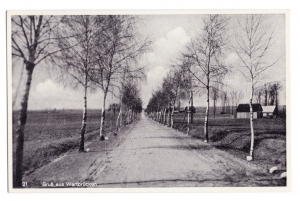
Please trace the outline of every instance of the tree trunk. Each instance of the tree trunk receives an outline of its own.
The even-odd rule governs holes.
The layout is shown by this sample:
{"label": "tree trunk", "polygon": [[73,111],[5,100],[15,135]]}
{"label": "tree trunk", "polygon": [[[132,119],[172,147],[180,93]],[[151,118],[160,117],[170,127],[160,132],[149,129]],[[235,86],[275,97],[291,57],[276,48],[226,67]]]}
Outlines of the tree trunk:
{"label": "tree trunk", "polygon": [[190,112],[189,114],[190,106],[190,99],[188,105],[187,109],[187,113],[188,117],[187,122],[187,135],[189,135],[189,132],[190,128],[189,130],[190,124]]}
{"label": "tree trunk", "polygon": [[84,90],[84,104],[83,115],[82,124],[81,128],[80,133],[81,138],[80,139],[79,152],[84,152],[84,137],[86,129],[87,110],[87,77],[86,77],[85,81],[84,85],[85,83]]}
{"label": "tree trunk", "polygon": [[277,85],[276,84],[275,98],[275,114],[277,119],[278,113],[278,103],[279,105],[278,96],[278,87],[277,89],[278,83],[276,83]]}
{"label": "tree trunk", "polygon": [[120,131],[123,125],[123,105],[121,101],[119,114],[120,116],[120,120],[119,129]]}
{"label": "tree trunk", "polygon": [[170,127],[173,128],[174,122],[174,113],[175,107],[173,104],[172,109],[171,118],[171,122]]}
{"label": "tree trunk", "polygon": [[126,112],[124,116],[124,126],[127,126],[128,114],[128,108],[126,108]]}
{"label": "tree trunk", "polygon": [[127,107],[125,117],[125,126],[127,126],[128,122],[128,115],[129,111]]}
{"label": "tree trunk", "polygon": [[121,109],[120,109],[116,122],[116,130],[119,131],[119,129],[121,126]]}
{"label": "tree trunk", "polygon": [[27,118],[27,111],[29,95],[31,85],[33,69],[34,69],[34,64],[27,61],[26,66],[26,71],[27,77],[26,84],[23,96],[22,97],[21,108],[18,119],[18,124],[16,132],[17,136],[16,137],[16,153],[15,157],[16,159],[14,167],[15,169],[15,175],[13,179],[13,183],[15,188],[21,188],[22,186],[23,163],[23,157],[24,137],[24,130]]}
{"label": "tree trunk", "polygon": [[168,124],[167,113],[167,108],[165,108],[164,111],[164,120],[163,124],[166,125]]}
{"label": "tree trunk", "polygon": [[169,121],[168,116],[169,118],[169,112],[167,106],[165,109],[165,120],[164,125],[167,125],[168,127]]}
{"label": "tree trunk", "polygon": [[214,107],[213,105],[214,109],[214,117],[215,119],[216,109],[216,100],[215,97],[213,101]]}
{"label": "tree trunk", "polygon": [[[120,106],[119,115],[117,121],[118,126],[117,127],[117,131],[121,130],[122,124],[123,126],[123,120],[122,122],[123,118],[123,108],[122,110],[123,106],[123,101],[122,103],[123,95],[123,91],[121,91],[121,95],[120,100],[121,100],[120,102]],[[123,73],[122,84],[122,88],[123,90],[125,79],[125,75],[126,77],[125,71]],[[119,119],[119,123],[118,125],[118,121]]]}
{"label": "tree trunk", "polygon": [[190,93],[191,93],[191,122],[192,126],[194,122],[194,115],[192,109],[193,111],[193,94],[192,89]]}
{"label": "tree trunk", "polygon": [[104,95],[102,107],[102,113],[100,123],[100,140],[105,140],[104,136],[104,132],[105,116],[105,105],[107,93],[107,89],[105,92],[104,90]]}
{"label": "tree trunk", "polygon": [[127,126],[130,122],[130,114],[131,110],[129,109],[127,113]]}
{"label": "tree trunk", "polygon": [[163,120],[162,124],[165,125],[166,123],[166,108],[164,108],[163,111]]}
{"label": "tree trunk", "polygon": [[128,114],[128,124],[130,124],[131,120],[131,115],[132,111],[133,110],[129,109]]}
{"label": "tree trunk", "polygon": [[204,132],[205,138],[207,142],[209,141],[208,134],[208,123],[209,107],[209,86],[205,87],[207,88],[207,104],[205,117],[204,128]]}
{"label": "tree trunk", "polygon": [[[268,104],[267,97],[267,93],[268,93],[266,85],[265,86],[265,102],[264,106],[267,106]],[[252,92],[251,91],[251,93],[252,93]]]}
{"label": "tree trunk", "polygon": [[[169,105],[168,110],[167,114],[168,112],[167,119],[167,123],[166,121],[167,127],[170,127],[171,119],[171,117],[170,112],[171,114],[170,106]],[[166,110],[167,112],[167,109]]]}
{"label": "tree trunk", "polygon": [[254,142],[254,135],[253,120],[253,110],[252,106],[253,90],[253,78],[251,81],[251,89],[250,102],[249,107],[250,105],[250,120],[251,136],[250,151],[250,155],[252,161],[253,158]]}
{"label": "tree trunk", "polygon": [[172,116],[171,118],[172,112],[172,106],[170,103],[168,111],[168,119],[169,123],[168,121],[168,126],[171,127],[171,120]]}

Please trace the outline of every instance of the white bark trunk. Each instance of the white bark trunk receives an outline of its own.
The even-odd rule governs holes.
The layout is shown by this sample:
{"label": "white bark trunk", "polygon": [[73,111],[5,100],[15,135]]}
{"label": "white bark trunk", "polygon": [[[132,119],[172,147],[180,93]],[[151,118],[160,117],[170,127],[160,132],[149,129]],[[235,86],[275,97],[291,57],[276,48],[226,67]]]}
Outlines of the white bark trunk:
{"label": "white bark trunk", "polygon": [[100,122],[100,140],[105,140],[104,136],[104,132],[105,116],[105,105],[107,93],[107,89],[105,92],[104,90],[104,94],[102,106],[102,112]]}
{"label": "white bark trunk", "polygon": [[171,118],[171,122],[170,127],[173,128],[174,120],[174,111],[175,107],[173,104],[172,109]]}
{"label": "white bark trunk", "polygon": [[188,105],[187,112],[188,117],[187,122],[187,135],[189,135],[189,131],[190,121],[190,116],[189,112],[190,104],[190,100]]}
{"label": "white bark trunk", "polygon": [[167,115],[168,121],[167,126],[170,127],[171,127],[171,107],[169,104],[168,113],[168,117]]}
{"label": "white bark trunk", "polygon": [[116,122],[116,130],[119,131],[121,126],[121,109],[120,109]]}
{"label": "white bark trunk", "polygon": [[82,124],[80,132],[80,137],[81,135],[80,141],[79,152],[84,152],[84,137],[86,129],[86,125],[87,113],[87,77],[86,77],[84,89],[84,104],[83,113]]}
{"label": "white bark trunk", "polygon": [[250,102],[249,107],[250,105],[250,120],[251,136],[250,151],[250,155],[252,161],[253,158],[254,142],[254,135],[253,120],[253,110],[252,106],[253,92],[253,78],[251,81],[251,89]]}
{"label": "white bark trunk", "polygon": [[164,108],[163,111],[163,121],[162,122],[164,125],[167,124],[167,108]]}
{"label": "white bark trunk", "polygon": [[194,120],[193,107],[193,91],[192,90],[190,91],[191,97],[191,105],[190,103],[191,107],[191,123],[193,126]]}
{"label": "white bark trunk", "polygon": [[209,141],[208,134],[208,123],[209,107],[209,87],[207,87],[207,103],[205,116],[204,129],[205,138],[207,142]]}

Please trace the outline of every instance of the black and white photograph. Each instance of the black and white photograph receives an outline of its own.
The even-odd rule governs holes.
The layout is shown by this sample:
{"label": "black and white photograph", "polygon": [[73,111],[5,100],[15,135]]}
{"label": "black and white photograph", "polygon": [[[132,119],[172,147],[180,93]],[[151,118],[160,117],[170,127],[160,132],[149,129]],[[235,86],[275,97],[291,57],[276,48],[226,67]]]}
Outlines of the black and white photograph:
{"label": "black and white photograph", "polygon": [[227,187],[249,190],[263,188],[272,191],[287,191],[290,187],[290,132],[288,127],[290,119],[288,50],[289,10],[258,10],[240,11],[236,10],[178,11],[92,11],[68,11],[7,11],[8,133],[9,192],[43,192],[49,190],[56,192],[79,191],[101,192],[119,190],[125,192],[152,189],[156,190],[175,189],[221,189]]}

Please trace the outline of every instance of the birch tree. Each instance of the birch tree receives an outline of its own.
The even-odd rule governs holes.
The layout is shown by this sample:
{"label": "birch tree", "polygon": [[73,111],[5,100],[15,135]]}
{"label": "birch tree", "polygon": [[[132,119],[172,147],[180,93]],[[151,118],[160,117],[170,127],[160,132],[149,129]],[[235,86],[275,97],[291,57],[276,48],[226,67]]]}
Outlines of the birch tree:
{"label": "birch tree", "polygon": [[[197,90],[197,84],[195,84],[199,81],[192,75],[190,71],[191,69],[191,64],[190,59],[187,59],[183,57],[184,58],[179,59],[181,63],[177,64],[180,70],[181,78],[182,79],[181,82],[179,94],[179,98],[181,97],[186,100],[188,101],[188,117],[189,117],[189,113],[191,116],[191,122],[189,123],[194,124],[193,123],[194,112],[192,112],[192,108],[194,108],[193,103],[193,99],[194,93],[200,93],[203,91],[200,89]],[[188,118],[188,122],[189,122],[189,118]],[[189,131],[189,127],[188,125],[188,129]]]}
{"label": "birch tree", "polygon": [[173,123],[172,121],[173,117],[173,112],[178,94],[180,82],[178,78],[180,77],[175,73],[174,75],[171,70],[163,79],[162,88],[163,89],[165,96],[165,105],[166,103],[165,111],[166,111],[168,107],[168,118],[167,125],[171,127],[173,127]]}
{"label": "birch tree", "polygon": [[121,73],[118,77],[119,77],[117,84],[114,82],[114,86],[118,86],[117,87],[119,90],[119,92],[120,108],[119,113],[116,122],[116,127],[118,132],[123,125],[123,119],[122,119],[124,115],[123,113],[125,108],[124,105],[123,101],[122,101],[125,94],[124,89],[125,91],[126,85],[127,84],[133,82],[137,84],[138,82],[145,79],[145,74],[143,70],[143,67],[137,68],[128,68],[130,67],[129,63],[122,68],[122,72]]}
{"label": "birch tree", "polygon": [[215,119],[216,111],[216,104],[220,94],[219,95],[219,90],[216,86],[212,86],[211,88],[210,95],[213,101],[213,111],[214,117]]}
{"label": "birch tree", "polygon": [[240,102],[244,97],[244,94],[242,90],[241,90],[237,91],[237,93],[235,95],[235,99],[234,97],[235,101],[236,108]]}
{"label": "birch tree", "polygon": [[200,85],[202,87],[206,89],[206,109],[204,127],[204,133],[206,141],[209,141],[208,132],[209,103],[210,88],[212,83],[219,83],[218,78],[226,73],[227,69],[225,65],[223,65],[222,60],[223,51],[225,47],[226,43],[226,34],[227,30],[228,18],[221,15],[208,15],[204,20],[204,27],[200,35],[193,39],[187,47],[187,53],[184,54],[191,62],[187,69],[196,79]]}
{"label": "birch tree", "polygon": [[256,89],[254,93],[255,98],[257,103],[261,104],[262,102],[262,98],[264,91],[263,89]]}
{"label": "birch tree", "polygon": [[220,93],[220,97],[222,102],[222,112],[225,113],[227,112],[227,104],[229,99],[228,96],[226,88],[225,90],[224,90]]}
{"label": "birch tree", "polygon": [[232,116],[234,113],[234,109],[233,109],[235,105],[236,100],[235,99],[236,95],[237,97],[237,91],[233,89],[231,89],[230,94],[229,92],[231,104]]}
{"label": "birch tree", "polygon": [[60,17],[46,16],[37,16],[29,15],[27,16],[12,16],[11,21],[11,27],[12,31],[11,34],[12,54],[13,58],[18,58],[23,60],[26,74],[26,85],[22,94],[21,107],[18,118],[18,124],[16,132],[16,151],[14,169],[13,183],[14,187],[22,187],[22,175],[24,136],[24,131],[26,123],[27,117],[27,110],[33,73],[35,68],[42,62],[52,54],[53,54],[60,50],[53,49],[53,45],[55,41],[53,38],[53,32],[59,23]]}
{"label": "birch tree", "polygon": [[122,96],[122,100],[121,100],[124,106],[128,108],[128,111],[131,111],[130,120],[131,122],[134,115],[135,117],[137,113],[141,112],[142,102],[140,96],[140,92],[137,86],[137,83],[133,82],[134,81],[130,81],[123,85],[123,89],[122,91],[123,95]]}
{"label": "birch tree", "polygon": [[59,53],[52,57],[52,61],[58,66],[60,71],[59,78],[63,82],[76,88],[79,86],[83,88],[84,93],[83,98],[83,110],[82,123],[80,131],[80,135],[79,152],[84,152],[84,136],[86,131],[87,109],[87,91],[93,84],[90,79],[90,75],[92,70],[95,65],[94,53],[95,49],[98,45],[97,43],[98,33],[98,26],[96,26],[96,23],[99,18],[95,16],[79,15],[81,16],[64,16],[62,24],[57,33],[58,46],[62,49]]}
{"label": "birch tree", "polygon": [[182,75],[181,71],[175,68],[173,68],[167,75],[164,81],[165,87],[170,93],[170,103],[171,107],[170,119],[169,125],[172,129],[174,125],[174,113],[176,101],[178,100],[178,97],[181,89],[182,91],[183,87],[183,83],[184,84]]}
{"label": "birch tree", "polygon": [[133,16],[122,16],[108,15],[104,25],[105,29],[102,33],[102,43],[98,47],[96,51],[96,56],[97,66],[95,67],[91,76],[92,81],[97,84],[103,93],[102,106],[102,113],[100,123],[100,140],[104,140],[104,133],[105,111],[107,94],[109,90],[112,85],[117,85],[118,79],[122,79],[122,75],[127,72],[132,74],[136,74],[140,73],[143,74],[144,68],[137,65],[137,63],[133,64],[142,54],[148,50],[150,42],[147,38],[142,40],[137,32],[136,23],[137,19]]}
{"label": "birch tree", "polygon": [[235,29],[235,37],[234,50],[237,55],[239,59],[239,64],[240,72],[249,83],[251,88],[249,96],[250,116],[251,141],[250,144],[250,155],[246,158],[249,160],[253,160],[254,140],[253,112],[252,104],[255,85],[261,78],[263,72],[273,66],[279,61],[280,57],[277,59],[272,59],[270,49],[274,37],[274,33],[275,29],[272,28],[271,23],[269,23],[266,15],[254,14],[256,15],[251,15],[241,16],[237,21]]}

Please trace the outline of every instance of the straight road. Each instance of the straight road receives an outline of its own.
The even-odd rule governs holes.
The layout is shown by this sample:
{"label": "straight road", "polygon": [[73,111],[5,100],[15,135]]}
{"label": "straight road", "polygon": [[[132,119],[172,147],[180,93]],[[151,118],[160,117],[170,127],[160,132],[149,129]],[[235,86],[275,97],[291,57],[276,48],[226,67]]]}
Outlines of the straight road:
{"label": "straight road", "polygon": [[98,187],[175,187],[180,186],[184,187],[199,186],[246,186],[277,185],[277,181],[273,178],[264,170],[250,162],[235,157],[226,152],[217,149],[201,141],[185,135],[184,134],[160,124],[146,117],[143,113],[141,119],[131,129],[124,140],[115,148],[107,152],[105,161],[96,159],[87,170],[87,174],[86,181],[98,183]]}
{"label": "straight road", "polygon": [[108,141],[101,141],[97,140],[87,143],[86,146],[90,151],[83,153],[79,153],[74,150],[58,158],[53,161],[29,174],[23,176],[23,180],[28,182],[31,187],[36,187],[40,188],[44,183],[65,184],[69,182],[89,182],[97,185],[92,187],[103,188],[110,187],[114,188],[127,187],[208,187],[216,186],[218,187],[225,186],[272,186],[283,185],[281,180],[277,176],[269,174],[267,170],[265,170],[251,162],[236,157],[224,151],[219,150],[208,144],[160,124],[146,117],[142,114],[141,118],[124,129],[116,136],[110,135]]}

